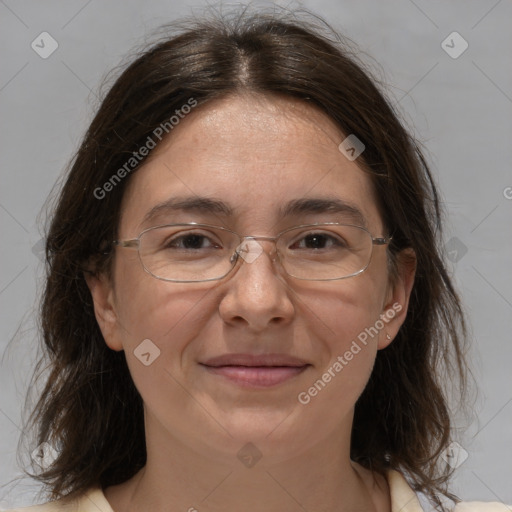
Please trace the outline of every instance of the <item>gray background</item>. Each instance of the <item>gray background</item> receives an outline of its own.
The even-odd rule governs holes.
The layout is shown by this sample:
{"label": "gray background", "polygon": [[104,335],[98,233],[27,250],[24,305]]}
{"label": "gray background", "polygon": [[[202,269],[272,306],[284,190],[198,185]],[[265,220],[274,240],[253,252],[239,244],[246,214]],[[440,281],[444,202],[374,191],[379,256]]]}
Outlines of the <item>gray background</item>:
{"label": "gray background", "polygon": [[[381,65],[389,91],[409,127],[423,143],[444,197],[447,216],[445,241],[452,273],[463,297],[473,329],[472,366],[480,393],[475,405],[476,416],[459,443],[469,456],[459,467],[452,489],[465,499],[497,500],[512,503],[512,339],[512,245],[510,224],[512,209],[512,91],[511,84],[512,8],[511,0],[453,1],[394,0],[385,2],[320,0],[285,5],[303,5],[327,19],[337,29],[352,38]],[[37,218],[45,200],[78,145],[95,109],[97,88],[103,76],[159,25],[207,4],[201,2],[157,0],[135,1],[46,1],[0,0],[1,69],[0,73],[1,161],[0,218],[2,239],[0,279],[1,338],[0,423],[0,507],[32,503],[38,487],[27,480],[10,483],[20,473],[15,454],[20,431],[21,407],[36,352],[35,315],[36,295],[43,283]],[[49,32],[60,46],[51,56],[44,60],[30,46],[43,30]],[[440,43],[455,30],[470,44],[467,50],[456,59],[448,55]],[[448,39],[453,52],[461,48],[461,41]],[[267,6],[271,2],[253,2]]]}

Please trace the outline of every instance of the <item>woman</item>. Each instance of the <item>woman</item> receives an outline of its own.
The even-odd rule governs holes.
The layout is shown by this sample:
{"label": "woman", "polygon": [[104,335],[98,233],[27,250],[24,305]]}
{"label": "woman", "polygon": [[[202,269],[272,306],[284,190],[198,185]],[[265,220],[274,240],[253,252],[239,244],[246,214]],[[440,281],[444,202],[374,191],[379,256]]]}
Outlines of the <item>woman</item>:
{"label": "woman", "polygon": [[508,510],[503,504],[458,504],[446,488],[451,469],[440,456],[451,441],[449,416],[441,377],[443,368],[454,368],[463,386],[465,373],[462,355],[465,330],[461,307],[437,248],[440,220],[437,192],[423,156],[375,85],[346,45],[330,39],[319,27],[286,16],[244,15],[198,22],[145,51],[119,77],[104,100],[81,145],[60,196],[47,239],[48,276],[42,308],[42,328],[52,370],[34,414],[43,471],[35,476],[47,484],[53,502],[30,511],[174,511],[295,510],[388,512],[428,510],[419,503],[421,492],[436,510]]}

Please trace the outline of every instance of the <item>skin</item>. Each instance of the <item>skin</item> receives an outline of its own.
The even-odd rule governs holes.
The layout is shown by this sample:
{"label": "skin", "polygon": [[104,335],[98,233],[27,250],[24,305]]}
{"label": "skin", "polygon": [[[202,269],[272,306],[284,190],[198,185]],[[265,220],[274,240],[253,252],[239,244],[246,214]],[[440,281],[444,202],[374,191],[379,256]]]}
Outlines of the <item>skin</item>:
{"label": "skin", "polygon": [[[390,278],[386,246],[375,246],[369,267],[359,276],[333,281],[300,281],[284,274],[271,258],[273,243],[259,242],[265,251],[252,263],[243,262],[222,280],[203,283],[171,283],[156,279],[143,270],[135,250],[116,248],[112,282],[102,275],[86,278],[94,300],[96,316],[108,347],[115,351],[124,350],[132,377],[144,401],[148,464],[129,481],[103,490],[115,512],[149,509],[156,511],[304,511],[391,511],[387,480],[350,461],[350,436],[355,402],[366,385],[378,350],[387,347],[404,321],[414,277],[414,266],[399,258],[397,279]],[[225,226],[244,235],[273,236],[291,226],[308,223],[345,221],[345,217],[332,213],[317,213],[288,218],[278,218],[277,209],[288,200],[307,197],[336,197],[350,202],[362,211],[372,236],[387,236],[368,174],[337,150],[345,136],[323,112],[296,100],[273,96],[237,95],[209,103],[190,112],[131,178],[123,199],[119,229],[119,239],[135,238],[147,226],[140,223],[152,206],[173,196],[206,196],[221,199],[233,207],[236,213],[232,218],[218,214],[184,213],[164,216],[152,225],[176,222],[202,222]],[[291,354],[311,364],[301,375],[271,388],[249,391],[206,371],[198,362],[215,356],[232,352]],[[306,406],[297,401],[298,393],[308,390],[365,329],[396,304],[403,307]],[[133,353],[143,339],[150,339],[160,349],[160,356],[145,367]],[[249,469],[236,456],[249,441],[263,456]]]}

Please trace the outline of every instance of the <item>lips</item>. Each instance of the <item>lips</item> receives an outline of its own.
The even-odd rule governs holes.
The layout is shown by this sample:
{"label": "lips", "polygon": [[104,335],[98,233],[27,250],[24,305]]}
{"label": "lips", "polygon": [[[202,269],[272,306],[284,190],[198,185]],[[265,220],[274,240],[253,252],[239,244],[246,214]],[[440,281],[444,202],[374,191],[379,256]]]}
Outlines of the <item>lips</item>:
{"label": "lips", "polygon": [[288,380],[302,373],[309,365],[305,361],[295,357],[283,354],[267,354],[263,355],[241,354],[226,354],[224,355],[211,358],[202,364],[209,373],[226,378],[233,383],[243,387],[257,387],[261,388],[273,386]]}
{"label": "lips", "polygon": [[204,364],[211,367],[228,366],[235,366],[260,367],[264,366],[271,367],[301,367],[307,364],[305,361],[290,355],[282,354],[264,354],[260,355],[246,354],[226,354],[208,359]]}

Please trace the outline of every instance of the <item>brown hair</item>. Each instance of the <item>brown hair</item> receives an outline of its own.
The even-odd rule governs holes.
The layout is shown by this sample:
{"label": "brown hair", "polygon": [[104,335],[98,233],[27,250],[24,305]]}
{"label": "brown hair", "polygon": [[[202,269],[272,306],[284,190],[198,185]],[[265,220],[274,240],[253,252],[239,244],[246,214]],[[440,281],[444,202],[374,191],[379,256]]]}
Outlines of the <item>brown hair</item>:
{"label": "brown hair", "polygon": [[180,25],[180,31],[148,47],[122,72],[104,98],[74,158],[56,205],[46,241],[47,280],[40,311],[46,363],[49,369],[44,388],[30,420],[37,430],[37,443],[47,442],[59,448],[59,456],[49,468],[35,476],[47,485],[52,498],[77,495],[95,483],[105,487],[126,481],[146,463],[142,400],[133,383],[123,353],[108,349],[95,318],[91,296],[83,276],[86,263],[96,272],[110,271],[109,243],[116,239],[122,196],[130,177],[120,180],[99,200],[95,194],[153,134],[154,130],[192,98],[201,103],[243,91],[291,96],[323,110],[345,134],[354,134],[367,146],[358,161],[369,171],[379,199],[384,223],[394,235],[390,248],[391,262],[402,249],[413,248],[417,256],[417,269],[407,317],[394,342],[378,353],[368,385],[356,404],[351,450],[352,460],[381,473],[392,467],[407,474],[415,489],[427,493],[434,502],[438,493],[447,494],[446,485],[451,470],[439,464],[439,455],[450,441],[450,420],[444,387],[446,375],[453,374],[464,390],[465,368],[462,349],[466,331],[461,306],[440,254],[441,216],[438,194],[426,161],[413,137],[403,128],[398,116],[347,42],[320,20],[297,19],[295,15],[236,12],[232,15],[209,16]]}

